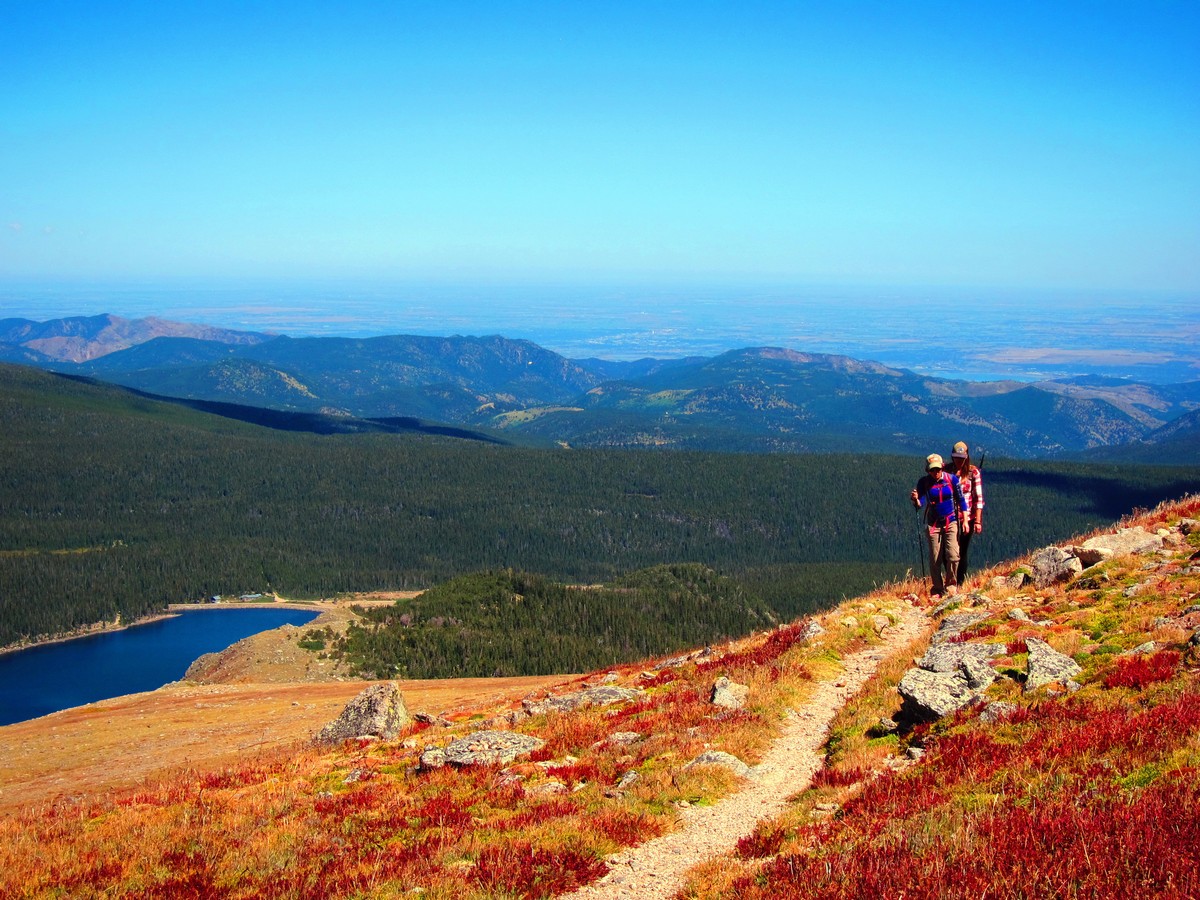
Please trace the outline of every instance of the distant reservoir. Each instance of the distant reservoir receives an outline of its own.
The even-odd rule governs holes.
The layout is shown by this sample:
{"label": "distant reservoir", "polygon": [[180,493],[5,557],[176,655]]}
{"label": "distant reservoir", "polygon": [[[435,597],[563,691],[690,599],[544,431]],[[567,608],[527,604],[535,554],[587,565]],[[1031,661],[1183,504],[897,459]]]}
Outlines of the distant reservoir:
{"label": "distant reservoir", "polygon": [[244,637],[287,624],[301,626],[313,620],[319,612],[299,609],[254,608],[214,608],[181,612],[177,615],[130,628],[37,646],[0,655],[0,727],[60,710],[131,693],[149,691],[182,678],[190,664],[205,653],[221,651]]}

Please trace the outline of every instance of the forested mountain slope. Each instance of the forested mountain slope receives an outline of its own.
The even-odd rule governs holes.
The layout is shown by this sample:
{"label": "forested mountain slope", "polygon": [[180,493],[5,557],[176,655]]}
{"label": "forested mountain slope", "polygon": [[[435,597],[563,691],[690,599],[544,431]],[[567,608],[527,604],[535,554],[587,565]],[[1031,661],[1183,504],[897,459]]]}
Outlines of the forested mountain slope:
{"label": "forested mountain slope", "polygon": [[[787,617],[920,568],[920,529],[906,495],[921,473],[922,457],[844,453],[824,456],[527,449],[428,435],[318,435],[265,429],[132,394],[119,388],[81,383],[30,368],[0,365],[0,465],[3,476],[0,506],[0,645],[97,622],[141,617],[174,602],[257,590],[308,598],[355,590],[423,588],[472,571],[512,568],[569,583],[599,583],[660,564],[696,562],[738,581],[750,596]],[[975,548],[980,565],[1196,489],[1198,470],[1021,463],[996,459],[987,463],[989,509],[986,532]]]}

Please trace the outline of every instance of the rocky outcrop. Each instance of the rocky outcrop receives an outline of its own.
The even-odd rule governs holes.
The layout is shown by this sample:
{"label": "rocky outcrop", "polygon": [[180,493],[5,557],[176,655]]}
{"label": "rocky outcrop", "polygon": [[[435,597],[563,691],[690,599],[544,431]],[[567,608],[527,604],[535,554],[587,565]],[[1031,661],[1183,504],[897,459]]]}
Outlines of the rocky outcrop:
{"label": "rocky outcrop", "polygon": [[394,682],[370,685],[348,703],[337,719],[323,727],[314,738],[315,743],[328,745],[359,737],[371,737],[391,741],[410,720],[399,686]]}

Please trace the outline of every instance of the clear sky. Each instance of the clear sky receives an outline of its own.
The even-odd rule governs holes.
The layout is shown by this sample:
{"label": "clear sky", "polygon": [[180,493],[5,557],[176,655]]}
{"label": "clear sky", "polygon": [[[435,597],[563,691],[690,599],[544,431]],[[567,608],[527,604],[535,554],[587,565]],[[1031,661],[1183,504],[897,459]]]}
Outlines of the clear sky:
{"label": "clear sky", "polygon": [[175,0],[0,0],[0,282],[294,278],[809,282],[1200,290],[1200,2],[875,2],[479,2]]}

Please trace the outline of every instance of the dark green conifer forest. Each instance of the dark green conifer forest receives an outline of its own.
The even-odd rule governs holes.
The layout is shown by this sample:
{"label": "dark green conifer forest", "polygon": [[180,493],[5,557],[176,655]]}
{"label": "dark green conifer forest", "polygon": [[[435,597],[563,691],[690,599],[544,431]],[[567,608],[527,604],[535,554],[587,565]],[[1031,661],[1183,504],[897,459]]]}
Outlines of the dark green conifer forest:
{"label": "dark green conifer forest", "polygon": [[[655,566],[695,563],[737,583],[747,610],[767,609],[785,620],[920,567],[919,527],[906,495],[921,473],[921,459],[863,454],[808,455],[530,449],[427,435],[316,435],[268,430],[20,367],[0,365],[0,645],[65,632],[89,623],[144,617],[169,603],[254,591],[305,600],[351,591],[427,588],[463,574],[511,569],[564,584],[600,584]],[[1113,521],[1129,511],[1198,489],[1197,470],[988,461],[986,531],[974,546],[977,566]],[[743,631],[753,629],[758,616],[744,611]]]}

